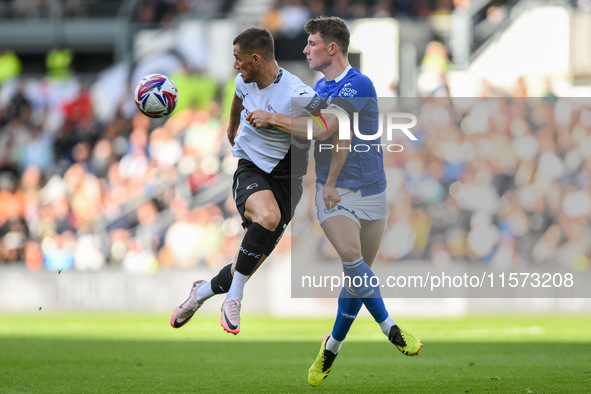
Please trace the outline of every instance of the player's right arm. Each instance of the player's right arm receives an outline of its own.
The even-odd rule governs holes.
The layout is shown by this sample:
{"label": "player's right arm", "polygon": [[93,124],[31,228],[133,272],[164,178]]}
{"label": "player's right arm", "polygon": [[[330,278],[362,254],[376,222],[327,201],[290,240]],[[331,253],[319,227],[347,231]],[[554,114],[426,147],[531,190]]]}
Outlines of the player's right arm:
{"label": "player's right arm", "polygon": [[234,140],[238,132],[240,124],[240,114],[244,108],[242,103],[242,99],[235,93],[231,106],[229,122],[227,130],[227,137],[231,145],[234,146]]}
{"label": "player's right arm", "polygon": [[347,159],[349,152],[349,148],[351,144],[352,132],[349,139],[343,140],[339,139],[339,134],[337,133],[333,135],[332,144],[338,148],[331,150],[331,157],[329,169],[323,193],[323,198],[325,205],[329,209],[333,209],[341,200],[340,194],[337,192],[336,184],[338,177]]}

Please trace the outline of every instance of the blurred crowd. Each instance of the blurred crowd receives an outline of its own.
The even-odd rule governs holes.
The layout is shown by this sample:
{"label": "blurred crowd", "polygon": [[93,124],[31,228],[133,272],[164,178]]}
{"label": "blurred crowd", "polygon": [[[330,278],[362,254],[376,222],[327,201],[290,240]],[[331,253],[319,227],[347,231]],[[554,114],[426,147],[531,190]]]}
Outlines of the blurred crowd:
{"label": "blurred crowd", "polygon": [[[154,121],[134,111],[130,117],[119,111],[108,121],[98,121],[87,83],[76,78],[12,79],[0,86],[0,260],[4,263],[25,263],[30,270],[98,269],[114,266],[132,272],[153,272],[159,269],[205,266],[215,269],[233,259],[242,236],[240,221],[230,194],[231,175],[236,164],[225,136],[228,106],[233,93],[232,83],[220,84],[204,75],[181,70],[171,76],[184,92],[172,117]],[[383,154],[388,178],[389,218],[378,260],[385,262],[424,259],[443,265],[455,260],[482,261],[506,268],[527,264],[556,264],[583,269],[587,268],[591,236],[588,225],[591,213],[591,104],[581,99],[557,97],[550,87],[542,98],[528,98],[524,81],[519,79],[511,90],[503,91],[483,82],[479,98],[450,98],[446,87],[424,91],[420,100],[391,97],[393,111],[415,113],[419,121],[413,132],[420,140],[412,143],[401,132],[396,140],[382,142],[403,145],[402,152]],[[291,238],[318,229],[312,198],[314,177],[312,169],[306,177],[306,192],[292,229],[277,252],[288,252]],[[321,235],[317,251],[330,258],[334,253]],[[219,190],[207,199],[203,191]]]}
{"label": "blurred crowd", "polygon": [[[441,14],[450,14],[454,8],[454,2],[465,2],[465,0],[321,0],[276,0],[267,17],[272,24],[272,19],[279,18],[288,25],[301,27],[292,18],[305,15],[312,17],[323,15],[334,15],[344,19],[374,17],[418,18]],[[57,12],[61,18],[84,18],[109,15],[116,16],[123,1],[115,0],[8,0],[2,8],[2,14],[15,18],[34,19],[45,18]],[[140,0],[134,14],[134,19],[143,24],[165,25],[178,18],[201,16],[205,18],[217,15],[219,11],[223,12],[230,9],[235,0],[216,1],[210,0]]]}
{"label": "blurred crowd", "polygon": [[558,98],[550,90],[541,98],[531,99],[519,97],[445,100],[441,97],[424,102],[419,110],[419,144],[405,144],[405,149],[401,155],[388,155],[390,186],[389,194],[393,199],[382,255],[384,259],[416,258],[429,259],[436,263],[448,263],[452,260],[484,261],[502,269],[512,269],[527,263],[560,265],[569,269],[586,269],[591,248],[591,235],[588,224],[591,217],[591,106],[584,99]]}
{"label": "blurred crowd", "polygon": [[3,6],[0,10],[0,16],[12,18],[33,20],[40,19],[45,19],[50,17],[67,18],[74,18],[79,19],[93,17],[116,16],[122,2],[113,0],[66,0],[62,1],[50,0],[9,0],[4,2]]}
{"label": "blurred crowd", "polygon": [[306,42],[307,36],[303,28],[306,21],[322,15],[329,16],[336,16],[346,20],[353,20],[359,18],[395,18],[400,21],[404,19],[419,20],[430,20],[434,31],[447,30],[450,19],[457,2],[463,2],[467,0],[421,0],[417,1],[399,0],[375,0],[369,1],[347,0],[277,0],[273,4],[272,9],[267,12],[262,19],[261,24],[270,30],[276,39],[276,52],[281,59],[296,60],[301,57],[301,43]]}
{"label": "blurred crowd", "polygon": [[[405,147],[400,153],[385,152],[384,157],[388,180],[389,216],[377,261],[427,260],[444,267],[455,261],[483,262],[500,269],[509,270],[530,265],[549,265],[575,270],[588,270],[591,250],[591,230],[588,224],[591,218],[591,102],[587,99],[557,97],[550,89],[540,98],[516,97],[488,86],[479,98],[428,97],[419,101],[399,97],[393,111],[415,113],[419,121],[413,132],[418,138],[417,142],[410,141],[402,134],[392,142]],[[299,218],[297,234],[306,234],[313,223],[312,205],[308,204],[310,212]],[[319,245],[320,255],[328,259],[335,258],[332,250],[323,239]]]}
{"label": "blurred crowd", "polygon": [[404,0],[373,0],[369,1],[349,0],[276,0],[272,8],[265,16],[263,24],[277,35],[284,35],[290,37],[299,34],[304,23],[309,19],[323,15],[330,16],[337,16],[346,20],[360,18],[381,18],[394,17],[398,19],[405,18],[423,18],[438,15],[452,15],[455,0],[420,0],[416,1]]}
{"label": "blurred crowd", "polygon": [[[106,122],[98,121],[93,109],[95,104],[86,84],[76,78],[14,79],[0,86],[0,262],[24,262],[31,269],[99,269],[106,266],[119,266],[128,271],[150,272],[165,267],[194,267],[204,263],[216,268],[232,259],[241,228],[227,182],[235,166],[225,135],[226,117],[222,115],[227,88],[196,75],[171,76],[188,93],[193,82],[199,85],[193,94],[181,95],[178,107],[172,116],[163,120],[152,120],[135,111],[133,116],[125,116],[121,110]],[[224,181],[222,197],[199,205],[193,203],[202,191]]]}
{"label": "blurred crowd", "polygon": [[[233,259],[243,233],[230,191],[231,179],[236,163],[225,135],[229,105],[233,96],[233,79],[222,83],[185,65],[170,75],[181,93],[176,111],[167,119],[151,120],[133,109],[131,82],[108,118],[97,116],[97,110],[108,90],[93,96],[90,82],[77,77],[68,50],[58,46],[47,56],[47,77],[20,78],[21,63],[12,50],[0,49],[0,263],[25,264],[30,270],[94,270],[112,267],[132,272],[154,272],[161,269],[207,266],[215,270]],[[525,79],[518,79],[510,89],[502,90],[484,81],[477,99],[453,99],[445,76],[452,67],[444,44],[434,41],[426,48],[416,87],[422,100],[393,98],[392,110],[415,113],[419,121],[413,132],[420,139],[415,144],[404,137],[388,142],[403,145],[402,152],[384,154],[388,182],[389,217],[378,261],[387,262],[421,259],[444,265],[456,260],[490,263],[503,269],[528,264],[557,264],[577,269],[588,269],[591,239],[587,224],[591,214],[591,104],[581,99],[558,97],[549,84],[543,97],[529,99]],[[319,15],[418,17],[450,12],[459,0],[424,1],[280,0],[261,22],[280,36],[298,35],[305,19]],[[333,258],[334,252],[319,230],[313,200],[314,178],[311,166],[297,217],[275,253],[289,253],[290,241],[304,234],[318,233],[317,253]],[[165,6],[178,15],[183,6],[194,7],[208,2],[155,0],[140,2],[138,19],[150,24],[164,22],[150,17],[167,14],[144,9]],[[99,1],[69,2],[90,5]],[[301,58],[301,40],[296,54]]]}
{"label": "blurred crowd", "polygon": [[[52,18],[69,19],[84,19],[91,18],[118,17],[121,12],[126,12],[131,2],[118,0],[7,0],[0,3],[0,17],[32,20]],[[145,27],[163,27],[182,19],[198,17],[207,18],[217,15],[230,7],[233,0],[218,1],[206,0],[139,0],[130,14],[132,20]]]}

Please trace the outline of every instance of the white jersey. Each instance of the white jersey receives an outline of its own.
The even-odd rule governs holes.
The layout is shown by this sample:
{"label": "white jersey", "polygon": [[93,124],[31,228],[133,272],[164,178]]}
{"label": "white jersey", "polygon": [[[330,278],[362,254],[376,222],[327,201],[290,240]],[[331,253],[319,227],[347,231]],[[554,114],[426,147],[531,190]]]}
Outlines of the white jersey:
{"label": "white jersey", "polygon": [[[291,134],[276,129],[272,127],[262,128],[254,128],[245,118],[251,111],[258,110],[290,116],[304,115],[306,109],[292,110],[291,105],[292,97],[313,97],[317,96],[313,89],[302,82],[299,78],[285,70],[280,68],[277,76],[273,83],[260,91],[256,83],[244,83],[241,73],[235,78],[235,94],[241,99],[244,109],[240,115],[240,132],[234,140],[233,156],[251,161],[259,168],[268,174],[281,167],[284,174],[286,168],[289,173],[289,161],[290,145],[292,141]],[[307,150],[310,141],[302,141],[307,144],[299,147]]]}

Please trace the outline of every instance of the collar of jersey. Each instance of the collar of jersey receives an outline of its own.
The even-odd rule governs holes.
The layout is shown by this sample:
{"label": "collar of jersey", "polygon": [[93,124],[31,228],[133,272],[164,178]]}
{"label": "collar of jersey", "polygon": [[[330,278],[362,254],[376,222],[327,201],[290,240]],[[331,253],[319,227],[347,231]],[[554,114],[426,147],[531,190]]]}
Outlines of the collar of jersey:
{"label": "collar of jersey", "polygon": [[280,66],[279,69],[279,70],[277,75],[275,79],[272,84],[276,84],[279,83],[283,75],[283,70]]}
{"label": "collar of jersey", "polygon": [[263,91],[272,86],[279,83],[283,75],[283,69],[280,67],[277,75],[274,81],[268,86],[262,89],[258,89],[258,86],[253,82],[255,87],[260,91]]}
{"label": "collar of jersey", "polygon": [[328,82],[332,82],[337,83],[341,81],[348,73],[352,68],[352,66],[350,65],[348,65],[345,70],[344,70],[342,74],[339,75],[336,79],[332,81],[328,81]]}

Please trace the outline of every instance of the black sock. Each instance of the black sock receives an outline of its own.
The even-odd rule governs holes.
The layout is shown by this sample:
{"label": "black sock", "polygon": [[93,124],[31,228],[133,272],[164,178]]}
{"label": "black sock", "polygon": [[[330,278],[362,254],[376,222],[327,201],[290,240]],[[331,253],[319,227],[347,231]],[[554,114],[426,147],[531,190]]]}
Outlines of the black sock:
{"label": "black sock", "polygon": [[272,235],[273,235],[273,231],[268,230],[258,223],[254,222],[248,228],[241,244],[237,259],[236,271],[244,275],[251,275],[260,259],[265,252],[266,249],[269,242],[274,242]]}
{"label": "black sock", "polygon": [[227,264],[229,265],[224,266],[216,276],[212,278],[210,282],[211,284],[211,288],[214,294],[223,294],[228,292],[230,288],[232,281],[232,275],[231,270],[232,264]]}

